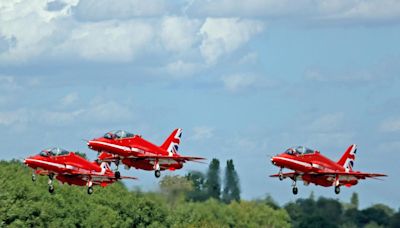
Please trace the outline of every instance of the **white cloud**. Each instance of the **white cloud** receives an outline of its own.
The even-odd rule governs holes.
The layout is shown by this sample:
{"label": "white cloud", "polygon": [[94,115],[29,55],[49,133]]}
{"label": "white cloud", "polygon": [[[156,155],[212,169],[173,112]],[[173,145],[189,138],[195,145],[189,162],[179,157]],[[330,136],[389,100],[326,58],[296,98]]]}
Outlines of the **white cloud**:
{"label": "white cloud", "polygon": [[125,105],[119,103],[114,101],[106,101],[99,100],[92,102],[83,114],[83,118],[87,121],[91,121],[100,122],[105,121],[114,122],[119,121],[117,122],[132,120],[134,114],[130,108]]}
{"label": "white cloud", "polygon": [[112,0],[80,0],[78,6],[74,9],[74,13],[76,13],[79,19],[86,20],[98,20],[121,19],[127,19],[135,17],[145,17],[160,16],[168,12],[168,2],[164,0],[120,0],[116,1]]}
{"label": "white cloud", "polygon": [[78,0],[64,0],[64,6],[61,10],[51,11],[47,10],[47,1],[39,0],[33,0],[31,1],[7,1],[0,6],[0,35],[8,44],[6,50],[0,52],[0,60],[3,64],[12,63],[22,63],[33,59],[38,56],[43,57],[59,57],[63,59],[67,56],[71,56],[75,60],[77,56],[83,59],[94,61],[130,61],[139,53],[146,49],[147,44],[154,43],[153,39],[153,30],[156,24],[150,21],[132,20],[114,20],[95,22],[82,22],[76,21],[71,13],[71,8],[78,4]]}
{"label": "white cloud", "polygon": [[18,125],[24,124],[29,121],[30,117],[30,113],[27,110],[23,109],[16,109],[18,110],[10,111],[0,112],[0,125],[7,126],[7,127],[15,125],[15,126]]}
{"label": "white cloud", "polygon": [[400,118],[390,118],[392,119],[387,119],[382,122],[379,127],[379,130],[383,132],[387,132],[390,133],[395,132],[399,132],[400,130]]}
{"label": "white cloud", "polygon": [[216,63],[219,58],[234,51],[250,40],[255,34],[259,33],[263,30],[264,26],[261,21],[235,18],[207,18],[200,30],[200,34],[204,37],[200,46],[200,50],[202,55],[205,59],[207,63],[212,64]]}
{"label": "white cloud", "polygon": [[332,147],[336,147],[339,145],[350,145],[354,143],[355,134],[352,132],[334,131],[336,132],[320,132],[310,133],[307,138],[305,145],[320,145],[327,148]]}
{"label": "white cloud", "polygon": [[161,27],[161,32],[160,34],[162,42],[166,50],[174,52],[182,52],[187,51],[193,48],[194,44],[200,40],[200,37],[198,36],[198,32],[201,24],[199,20],[195,19],[190,19],[186,17],[167,17],[163,19]]}
{"label": "white cloud", "polygon": [[320,2],[318,8],[321,12],[322,18],[327,19],[338,19],[342,20],[345,19],[349,20],[370,21],[384,21],[389,20],[400,19],[400,2],[395,0],[370,0],[360,1],[356,0],[348,1],[338,1],[340,0],[333,1],[325,0]]}
{"label": "white cloud", "polygon": [[13,95],[13,92],[34,87],[39,85],[41,81],[40,80],[39,78],[34,77],[26,78],[24,77],[20,78],[16,76],[8,75],[0,75],[0,92],[8,92]]}
{"label": "white cloud", "polygon": [[63,97],[60,102],[61,106],[68,106],[75,103],[79,98],[79,97],[78,93],[74,92],[73,92],[71,93],[70,93]]}
{"label": "white cloud", "polygon": [[177,60],[179,61],[172,62],[167,64],[167,66],[165,68],[168,73],[175,78],[180,78],[186,76],[191,75],[203,68],[203,67],[205,67],[198,63],[186,62],[182,60]]}
{"label": "white cloud", "polygon": [[198,126],[200,127],[195,127],[193,130],[193,135],[189,138],[196,141],[208,139],[213,137],[214,135],[214,128],[206,126]]}
{"label": "white cloud", "polygon": [[337,147],[337,145],[349,145],[354,143],[355,133],[353,128],[349,128],[345,121],[346,117],[344,113],[340,112],[334,113],[329,113],[316,117],[309,117],[312,119],[309,121],[302,121],[298,122],[299,126],[297,127],[293,127],[297,134],[304,137],[304,141],[305,145],[317,145],[323,147]]}
{"label": "white cloud", "polygon": [[16,82],[15,77],[11,76],[8,76],[0,75],[0,89],[3,91],[13,91],[23,88]]}
{"label": "white cloud", "polygon": [[153,35],[153,29],[151,25],[143,22],[133,20],[120,22],[116,21],[108,21],[82,24],[73,29],[69,37],[67,37],[65,42],[56,48],[58,52],[65,53],[69,53],[73,55],[77,54],[84,59],[102,61],[131,61],[135,55],[138,55],[147,45],[151,43]]}
{"label": "white cloud", "polygon": [[382,59],[373,64],[368,68],[353,68],[349,67],[342,69],[339,71],[334,71],[316,67],[307,69],[305,72],[304,77],[307,80],[315,82],[324,83],[335,83],[343,85],[357,86],[374,85],[380,85],[389,84],[398,79],[398,74],[400,73],[400,69],[399,64],[400,62],[398,58],[394,58],[392,59]]}
{"label": "white cloud", "polygon": [[321,116],[317,118],[308,125],[307,126],[307,130],[320,133],[323,132],[330,132],[339,130],[343,124],[344,117],[344,113],[330,113]]}
{"label": "white cloud", "polygon": [[65,7],[59,11],[46,11],[47,1],[37,0],[19,2],[15,0],[13,1],[2,1],[0,4],[0,36],[5,37],[9,41],[8,49],[0,53],[0,62],[6,63],[9,62],[22,62],[34,57],[42,54],[47,50],[51,49],[53,42],[55,42],[60,30],[59,26],[57,26],[57,22],[60,22],[60,19],[70,16],[70,8],[77,4],[76,0],[65,1]]}
{"label": "white cloud", "polygon": [[[55,61],[59,59],[65,62],[84,60],[106,62],[131,62],[142,56],[152,55],[156,58],[171,55],[172,62],[178,63],[180,59],[200,63],[203,56],[207,63],[215,63],[223,56],[233,52],[249,41],[253,36],[263,30],[263,23],[259,21],[235,18],[191,18],[187,16],[164,16],[164,12],[169,12],[166,8],[165,1],[153,0],[149,2],[129,1],[124,0],[119,2],[104,0],[97,1],[83,0],[63,0],[53,1],[39,0],[25,1],[12,0],[0,2],[0,65],[30,63],[42,59]],[[87,14],[87,21],[79,17]],[[152,15],[157,15],[157,17],[147,17]]]}
{"label": "white cloud", "polygon": [[84,112],[84,110],[80,109],[81,110],[67,111],[62,112],[58,111],[37,111],[37,118],[41,120],[43,124],[44,123],[50,125],[56,126],[60,126],[70,124],[78,119]]}
{"label": "white cloud", "polygon": [[258,59],[258,54],[255,52],[250,52],[248,53],[242,57],[239,61],[240,64],[250,64],[255,63]]}
{"label": "white cloud", "polygon": [[293,22],[304,21],[325,22],[347,24],[364,24],[384,22],[392,23],[391,22],[400,20],[400,2],[396,0],[323,0],[318,1],[310,0],[248,0],[244,1],[236,0],[217,0],[211,1],[195,0],[190,2],[187,11],[192,14],[200,16],[227,17],[265,17],[273,20],[280,19]]}
{"label": "white cloud", "polygon": [[277,82],[276,82],[265,77],[264,77],[250,73],[237,73],[239,74],[235,74],[221,77],[221,79],[225,88],[226,89],[231,92],[237,92],[249,89],[271,88],[275,86],[277,86]]}

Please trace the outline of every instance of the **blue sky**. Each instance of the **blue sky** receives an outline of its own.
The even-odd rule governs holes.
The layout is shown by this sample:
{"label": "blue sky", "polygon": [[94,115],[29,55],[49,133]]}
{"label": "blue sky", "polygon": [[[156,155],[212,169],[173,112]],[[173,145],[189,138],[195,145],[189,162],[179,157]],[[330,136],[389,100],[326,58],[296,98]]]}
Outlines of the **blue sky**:
{"label": "blue sky", "polygon": [[[91,139],[113,129],[127,129],[159,144],[177,127],[185,129],[180,153],[220,159],[223,165],[227,159],[233,158],[242,183],[242,197],[248,199],[259,198],[269,194],[281,204],[297,198],[291,195],[290,181],[281,182],[267,177],[279,170],[268,161],[268,156],[279,153],[294,145],[305,145],[319,150],[336,161],[350,144],[356,143],[359,147],[355,170],[386,173],[390,176],[383,181],[368,180],[350,189],[344,188],[338,198],[348,201],[353,190],[359,193],[362,207],[381,202],[398,209],[400,200],[399,185],[396,178],[399,172],[400,126],[399,76],[400,72],[400,2],[388,0],[348,1],[274,0],[224,1],[176,1],[150,0],[146,1],[76,0],[39,1],[11,1],[0,2],[0,135],[0,159],[22,158],[52,145],[85,152],[94,160],[96,154],[88,149],[82,139]],[[158,187],[152,172],[130,170],[127,174],[138,176],[141,180],[129,185],[151,191]],[[300,182],[299,197],[308,197],[313,190],[316,195],[335,197],[332,188],[304,187]],[[206,170],[208,165],[188,164],[177,174],[183,174],[190,170]]]}

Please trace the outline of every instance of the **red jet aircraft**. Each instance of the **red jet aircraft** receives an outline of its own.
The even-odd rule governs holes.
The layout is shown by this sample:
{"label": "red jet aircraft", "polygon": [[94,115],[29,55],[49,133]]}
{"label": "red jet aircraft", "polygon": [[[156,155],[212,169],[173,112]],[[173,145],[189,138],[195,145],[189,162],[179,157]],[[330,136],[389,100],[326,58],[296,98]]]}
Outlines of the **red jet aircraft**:
{"label": "red jet aircraft", "polygon": [[[326,187],[333,186],[336,194],[340,194],[340,186],[350,187],[357,184],[359,179],[373,178],[385,176],[385,174],[373,173],[365,173],[357,171],[353,171],[353,166],[357,149],[353,143],[345,152],[338,162],[335,162],[322,155],[319,151],[315,151],[302,146],[287,149],[284,153],[277,155],[271,158],[271,161],[273,165],[280,167],[280,170],[278,174],[271,175],[270,177],[279,177],[280,181],[288,177],[293,180],[292,189],[294,195],[298,194],[298,189],[296,185],[296,180],[302,180],[305,185],[312,183]],[[284,167],[295,171],[293,172],[283,173],[282,170]]]}
{"label": "red jet aircraft", "polygon": [[103,187],[115,182],[120,178],[131,179],[137,179],[133,177],[122,177],[116,178],[114,172],[111,171],[108,163],[102,162],[100,165],[95,162],[91,162],[72,152],[69,152],[60,148],[51,148],[42,151],[37,155],[26,158],[23,163],[35,170],[32,176],[32,181],[36,181],[36,177],[35,174],[42,175],[47,175],[49,178],[48,184],[50,193],[54,193],[54,188],[53,183],[54,177],[62,183],[67,183],[71,185],[85,186],[86,184],[88,194],[93,194],[93,185],[99,185]]}
{"label": "red jet aircraft", "polygon": [[[106,133],[103,137],[91,140],[87,142],[89,148],[100,153],[99,160],[113,162],[117,165],[117,170],[120,161],[124,164],[126,168],[134,167],[137,169],[150,170],[154,170],[157,178],[161,175],[160,171],[168,169],[172,171],[183,167],[183,163],[187,161],[195,161],[202,160],[205,158],[198,157],[182,156],[177,153],[182,134],[182,129],[175,129],[162,145],[158,146],[144,139],[139,135],[135,135],[131,133],[121,130]],[[120,175],[119,171],[116,171],[116,178]]]}

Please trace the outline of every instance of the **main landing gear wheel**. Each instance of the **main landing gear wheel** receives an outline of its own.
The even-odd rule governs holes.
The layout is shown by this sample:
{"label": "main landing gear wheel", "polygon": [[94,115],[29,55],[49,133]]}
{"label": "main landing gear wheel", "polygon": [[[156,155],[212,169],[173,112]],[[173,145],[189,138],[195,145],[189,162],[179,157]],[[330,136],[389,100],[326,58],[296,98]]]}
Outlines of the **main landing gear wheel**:
{"label": "main landing gear wheel", "polygon": [[32,181],[35,182],[36,180],[36,175],[34,174],[32,174]]}
{"label": "main landing gear wheel", "polygon": [[87,192],[90,196],[93,192],[94,192],[93,187],[88,187]]}
{"label": "main landing gear wheel", "polygon": [[55,190],[53,185],[49,185],[49,190],[48,188],[49,193],[54,193],[54,189]]}
{"label": "main landing gear wheel", "polygon": [[116,171],[115,173],[115,177],[116,179],[120,179],[121,175],[119,171]]}
{"label": "main landing gear wheel", "polygon": [[340,192],[340,187],[339,186],[335,186],[335,190],[334,188],[336,194],[339,194]]}
{"label": "main landing gear wheel", "polygon": [[161,174],[160,170],[155,170],[155,177],[158,178],[162,175]]}
{"label": "main landing gear wheel", "polygon": [[292,190],[293,194],[296,195],[297,195],[298,191],[298,188],[297,187],[293,187]]}
{"label": "main landing gear wheel", "polygon": [[282,171],[283,168],[281,167],[278,174],[279,179],[281,182],[284,178]]}

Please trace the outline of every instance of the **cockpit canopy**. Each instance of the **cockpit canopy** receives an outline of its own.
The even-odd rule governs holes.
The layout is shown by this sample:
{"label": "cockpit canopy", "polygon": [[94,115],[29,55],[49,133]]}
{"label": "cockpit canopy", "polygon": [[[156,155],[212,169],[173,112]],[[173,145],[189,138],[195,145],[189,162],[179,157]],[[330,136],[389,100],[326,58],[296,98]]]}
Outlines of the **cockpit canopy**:
{"label": "cockpit canopy", "polygon": [[134,137],[134,134],[131,133],[123,130],[115,130],[117,131],[112,131],[105,134],[103,137],[107,139],[120,139]]}
{"label": "cockpit canopy", "polygon": [[49,148],[41,151],[40,154],[42,156],[48,157],[49,156],[56,156],[65,155],[69,154],[69,151],[66,150],[58,147],[52,147],[54,148]]}
{"label": "cockpit canopy", "polygon": [[296,147],[292,147],[286,150],[285,153],[288,154],[292,155],[301,154],[311,154],[315,152],[315,151],[309,148],[302,146],[298,146]]}

